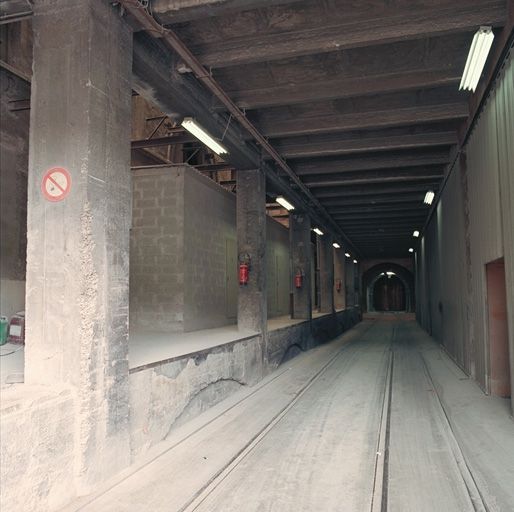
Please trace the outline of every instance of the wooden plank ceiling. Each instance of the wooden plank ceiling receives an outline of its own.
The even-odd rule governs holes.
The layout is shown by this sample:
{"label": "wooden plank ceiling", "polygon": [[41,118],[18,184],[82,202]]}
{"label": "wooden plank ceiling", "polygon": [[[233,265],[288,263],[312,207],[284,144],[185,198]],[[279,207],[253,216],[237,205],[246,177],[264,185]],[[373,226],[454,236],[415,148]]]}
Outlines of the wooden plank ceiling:
{"label": "wooden plank ceiling", "polygon": [[468,94],[457,90],[473,34],[480,25],[502,26],[506,19],[506,2],[502,0],[473,0],[462,2],[451,0],[344,0],[208,2],[202,7],[185,8],[174,14],[168,0],[155,0],[152,10],[159,20],[174,30],[280,153],[364,256],[404,256],[412,244],[412,232],[423,227],[429,208],[422,203],[427,189],[438,191],[457,139],[457,129],[468,116]]}

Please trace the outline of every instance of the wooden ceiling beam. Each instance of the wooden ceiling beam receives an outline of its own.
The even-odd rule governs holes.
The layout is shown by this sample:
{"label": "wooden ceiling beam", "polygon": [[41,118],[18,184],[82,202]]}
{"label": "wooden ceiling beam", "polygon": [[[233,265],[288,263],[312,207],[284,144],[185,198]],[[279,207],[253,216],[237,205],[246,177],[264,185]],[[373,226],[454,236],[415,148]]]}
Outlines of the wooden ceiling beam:
{"label": "wooden ceiling beam", "polygon": [[405,173],[415,173],[415,167],[437,166],[438,170],[450,161],[449,150],[442,150],[430,150],[410,152],[403,152],[393,153],[364,155],[356,157],[327,158],[316,160],[297,161],[292,167],[299,176],[311,176],[335,174],[361,172],[377,170],[387,170],[403,168]]}
{"label": "wooden ceiling beam", "polygon": [[501,26],[506,21],[506,8],[504,0],[483,0],[485,1],[457,2],[442,8],[410,8],[395,16],[381,17],[363,15],[359,23],[351,23],[328,26],[321,26],[313,19],[313,26],[301,30],[273,33],[261,33],[252,37],[242,36],[213,43],[198,45],[192,49],[204,66],[216,68],[290,58],[305,55],[322,53],[428,37],[474,30],[481,25]]}
{"label": "wooden ceiling beam", "polygon": [[337,131],[341,132],[345,131],[384,128],[398,126],[413,125],[466,118],[468,114],[468,104],[464,101],[457,103],[441,104],[390,109],[391,110],[372,111],[316,116],[297,116],[291,119],[275,118],[269,117],[263,118],[259,121],[260,131],[270,138],[328,133]]}
{"label": "wooden ceiling beam", "polygon": [[461,78],[462,70],[450,69],[443,69],[439,70],[419,70],[383,75],[360,76],[333,80],[322,80],[315,82],[279,85],[250,90],[232,91],[228,93],[238,106],[247,110],[277,106],[307,103],[315,101],[357,97],[403,91],[458,84]]}
{"label": "wooden ceiling beam", "polygon": [[424,207],[423,199],[426,191],[421,191],[419,192],[409,192],[402,194],[396,194],[392,198],[387,195],[377,195],[373,194],[352,198],[345,197],[341,199],[335,198],[324,199],[323,202],[324,206],[328,209],[341,207],[364,206],[373,207],[373,206],[410,203],[415,202]]}
{"label": "wooden ceiling beam", "polygon": [[373,178],[369,177],[357,178],[339,178],[323,181],[319,180],[305,183],[311,188],[318,188],[330,186],[336,187],[341,186],[369,185],[376,184],[407,183],[433,181],[435,179],[442,179],[444,175],[441,171],[436,174],[416,176],[408,176],[394,175],[382,177],[377,177]]}
{"label": "wooden ceiling beam", "polygon": [[330,187],[326,190],[319,190],[315,192],[315,196],[319,199],[328,198],[340,198],[370,195],[379,195],[381,194],[393,197],[397,194],[422,192],[429,189],[436,188],[440,181],[435,182],[409,185],[401,185],[387,186],[383,185],[379,186],[372,185],[363,187]]}
{"label": "wooden ceiling beam", "polygon": [[360,137],[352,139],[344,139],[324,141],[323,140],[299,143],[293,139],[275,142],[274,146],[284,158],[291,159],[328,156],[347,155],[358,153],[434,147],[454,145],[457,141],[457,134],[455,130],[446,132],[426,133],[376,137]]}
{"label": "wooden ceiling beam", "polygon": [[152,0],[152,11],[157,17],[161,23],[168,25],[202,19],[245,10],[255,9],[269,7],[275,5],[295,3],[302,0],[178,0]]}

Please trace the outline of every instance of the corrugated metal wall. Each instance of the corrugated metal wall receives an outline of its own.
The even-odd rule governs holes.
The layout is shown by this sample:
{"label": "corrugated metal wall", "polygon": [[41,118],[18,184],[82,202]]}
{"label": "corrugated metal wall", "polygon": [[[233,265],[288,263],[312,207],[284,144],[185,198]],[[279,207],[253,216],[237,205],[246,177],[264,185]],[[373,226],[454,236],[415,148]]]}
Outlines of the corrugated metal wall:
{"label": "corrugated metal wall", "polygon": [[[507,313],[509,325],[509,335],[511,382],[511,389],[514,394],[514,54],[514,50],[511,50],[511,55],[504,68],[500,84],[495,92],[495,100],[497,108],[498,161],[499,165],[501,206],[507,297]],[[514,414],[514,400],[511,400],[512,408]]]}
{"label": "corrugated metal wall", "polygon": [[[418,308],[417,315],[420,324],[445,346],[448,352],[488,391],[489,361],[487,334],[485,265],[501,257],[505,257],[508,301],[511,369],[514,374],[514,63],[511,55],[471,134],[464,150],[467,158],[457,161],[446,184],[436,211],[425,232],[416,256]],[[466,252],[469,247],[469,259]]]}
{"label": "corrugated metal wall", "polygon": [[483,388],[487,390],[489,358],[486,341],[487,324],[486,311],[486,283],[485,264],[503,256],[500,205],[497,132],[496,121],[496,104],[492,96],[483,110],[466,147],[468,191],[470,224],[471,264],[473,298],[472,305],[472,316],[474,339],[473,351],[475,358],[475,377]]}

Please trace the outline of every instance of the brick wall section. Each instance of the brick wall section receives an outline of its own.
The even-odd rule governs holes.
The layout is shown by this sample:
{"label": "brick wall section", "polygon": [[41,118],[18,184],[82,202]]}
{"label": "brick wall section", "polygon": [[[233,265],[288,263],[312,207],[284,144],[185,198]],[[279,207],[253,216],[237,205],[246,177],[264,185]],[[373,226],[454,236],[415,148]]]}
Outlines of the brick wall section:
{"label": "brick wall section", "polygon": [[[223,189],[211,180],[192,169],[188,169],[185,175],[184,193],[186,209],[184,226],[185,248],[184,270],[185,274],[185,292],[184,331],[191,331],[222,326],[236,322],[237,302],[236,215],[236,199],[234,195]],[[232,266],[226,263],[232,261]]]}
{"label": "brick wall section", "polygon": [[[171,332],[187,332],[237,323],[237,289],[236,197],[188,165],[146,169],[133,170],[133,215],[131,240],[130,285],[130,315],[131,329]],[[271,218],[267,218],[268,316],[288,315],[289,311],[289,296],[291,283],[289,255],[289,236],[286,228]]]}
{"label": "brick wall section", "polygon": [[133,173],[133,224],[131,236],[130,297],[131,327],[137,329],[179,331],[183,331],[184,289],[184,243],[183,236],[184,214],[184,168],[180,167],[171,168],[141,169]]}

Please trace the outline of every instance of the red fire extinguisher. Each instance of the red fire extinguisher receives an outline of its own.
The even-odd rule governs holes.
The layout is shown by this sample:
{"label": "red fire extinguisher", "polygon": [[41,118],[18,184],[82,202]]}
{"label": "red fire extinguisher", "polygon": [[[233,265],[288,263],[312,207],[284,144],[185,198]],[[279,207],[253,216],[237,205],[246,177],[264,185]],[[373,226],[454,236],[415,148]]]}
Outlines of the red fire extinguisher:
{"label": "red fire extinguisher", "polygon": [[336,291],[339,292],[341,291],[342,285],[342,281],[341,279],[337,279],[336,282]]}
{"label": "red fire extinguisher", "polygon": [[302,287],[303,281],[303,275],[301,269],[298,269],[295,275],[294,281],[295,283],[295,287],[298,289]]}
{"label": "red fire extinguisher", "polygon": [[239,260],[239,285],[247,285],[249,280],[250,260],[249,254],[244,254],[240,255]]}

